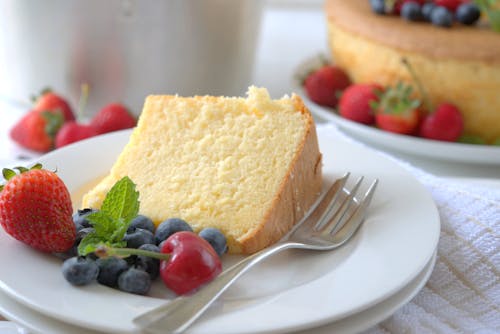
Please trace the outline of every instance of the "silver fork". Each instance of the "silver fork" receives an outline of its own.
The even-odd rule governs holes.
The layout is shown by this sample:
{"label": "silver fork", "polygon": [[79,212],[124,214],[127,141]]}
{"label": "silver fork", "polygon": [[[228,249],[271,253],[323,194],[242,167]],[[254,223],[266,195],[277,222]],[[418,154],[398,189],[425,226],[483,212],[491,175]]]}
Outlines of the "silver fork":
{"label": "silver fork", "polygon": [[366,211],[373,196],[378,180],[373,181],[363,197],[359,200],[355,196],[364,177],[358,179],[352,189],[348,190],[344,187],[349,177],[349,172],[341,178],[336,180],[333,184],[321,197],[305,217],[288,233],[278,242],[271,246],[246,258],[238,263],[227,269],[212,281],[190,296],[181,296],[164,305],[160,306],[133,319],[134,322],[142,332],[155,334],[166,333],[180,333],[189,327],[225,290],[251,267],[268,257],[285,249],[296,248],[318,250],[331,250],[339,247],[348,241],[356,232],[364,220]]}

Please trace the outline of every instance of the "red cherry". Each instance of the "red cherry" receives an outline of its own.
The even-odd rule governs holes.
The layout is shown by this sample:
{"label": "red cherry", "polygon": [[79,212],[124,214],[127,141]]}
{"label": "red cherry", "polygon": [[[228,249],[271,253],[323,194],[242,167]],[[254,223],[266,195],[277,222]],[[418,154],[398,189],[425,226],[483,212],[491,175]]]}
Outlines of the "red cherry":
{"label": "red cherry", "polygon": [[453,142],[458,140],[463,131],[463,117],[457,107],[448,103],[443,103],[437,107],[433,113],[426,116],[423,120],[418,134],[422,137],[430,139]]}
{"label": "red cherry", "polygon": [[216,277],[222,270],[222,266],[219,257],[210,244],[205,240],[193,232],[183,231],[172,235],[161,245],[161,253],[171,254],[170,260],[162,260],[160,264],[160,274],[165,285],[179,295],[185,294],[194,290]]}
{"label": "red cherry", "polygon": [[71,143],[95,136],[98,134],[95,128],[89,125],[81,124],[74,121],[71,121],[64,124],[59,130],[56,136],[55,140],[55,144],[56,148],[62,147]]}
{"label": "red cherry", "polygon": [[333,107],[337,106],[339,93],[341,92],[351,84],[350,80],[346,73],[340,68],[336,66],[327,65],[310,74],[306,79],[304,83],[304,87],[309,98],[316,103],[324,106]]}

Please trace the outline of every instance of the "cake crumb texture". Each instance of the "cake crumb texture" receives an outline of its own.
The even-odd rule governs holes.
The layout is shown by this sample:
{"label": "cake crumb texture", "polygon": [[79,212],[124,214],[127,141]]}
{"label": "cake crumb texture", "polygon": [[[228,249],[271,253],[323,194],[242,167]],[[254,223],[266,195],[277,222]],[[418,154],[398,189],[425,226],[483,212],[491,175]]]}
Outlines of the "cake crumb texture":
{"label": "cake crumb texture", "polygon": [[134,181],[140,194],[141,207],[140,212],[151,217],[156,224],[168,218],[179,217],[186,220],[197,232],[205,227],[217,227],[227,236],[230,253],[252,253],[276,241],[300,219],[316,199],[321,189],[321,159],[313,119],[299,97],[294,95],[273,101],[265,88],[249,87],[248,98],[203,96],[185,97],[166,95],[152,95],[147,97],[139,122],[128,143],[107,176],[83,198],[83,207],[99,207],[110,188],[117,180],[126,175]]}

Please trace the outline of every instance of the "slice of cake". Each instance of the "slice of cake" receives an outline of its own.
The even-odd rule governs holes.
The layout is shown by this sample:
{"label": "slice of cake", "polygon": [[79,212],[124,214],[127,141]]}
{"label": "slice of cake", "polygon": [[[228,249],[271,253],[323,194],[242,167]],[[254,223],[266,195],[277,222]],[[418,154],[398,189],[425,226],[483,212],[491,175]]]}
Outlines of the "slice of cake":
{"label": "slice of cake", "polygon": [[219,228],[226,236],[230,253],[253,253],[277,241],[299,221],[317,198],[322,188],[321,159],[314,122],[311,115],[297,95],[276,100],[271,99],[265,88],[249,87],[248,98],[201,96],[192,97],[164,96],[147,96],[140,119],[127,144],[109,173],[98,185],[84,196],[82,206],[98,208],[112,185],[123,176],[128,176],[135,182],[140,193],[140,213],[149,216],[157,224],[168,218],[177,217],[184,219],[197,231],[205,227]]}

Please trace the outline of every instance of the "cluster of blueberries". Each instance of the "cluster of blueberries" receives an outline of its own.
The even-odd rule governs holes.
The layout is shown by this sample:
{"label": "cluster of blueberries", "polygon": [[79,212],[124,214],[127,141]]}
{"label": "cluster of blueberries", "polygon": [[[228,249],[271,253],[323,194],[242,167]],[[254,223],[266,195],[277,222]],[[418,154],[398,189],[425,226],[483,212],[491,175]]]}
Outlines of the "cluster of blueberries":
{"label": "cluster of blueberries", "polygon": [[[468,2],[460,4],[454,13],[445,7],[436,5],[434,2],[425,2],[423,5],[416,1],[410,1],[403,4],[400,11],[400,15],[405,19],[411,21],[425,21],[430,22],[434,25],[442,27],[451,27],[454,21],[456,21],[466,25],[473,25],[478,21],[481,15],[480,9],[473,3]],[[382,15],[387,13],[386,4],[384,0],[370,0],[371,7],[374,12]]]}
{"label": "cluster of blueberries", "polygon": [[[99,258],[92,253],[84,257],[77,254],[77,248],[80,241],[94,229],[86,217],[95,210],[85,209],[77,212],[72,216],[77,230],[77,239],[73,248],[65,254],[60,255],[65,258],[62,268],[63,275],[68,282],[74,285],[85,285],[95,281],[101,284],[131,293],[145,295],[149,290],[152,283],[159,275],[160,260],[148,256],[134,255],[124,258],[111,256],[104,258]],[[127,242],[127,248],[135,248],[155,252],[160,252],[162,242],[175,233],[181,231],[193,231],[191,226],[185,221],[179,218],[171,218],[164,221],[156,227],[151,219],[143,215],[139,215],[131,221],[123,240]],[[210,243],[218,255],[222,256],[227,250],[226,238],[217,228],[204,228],[198,235]]]}

